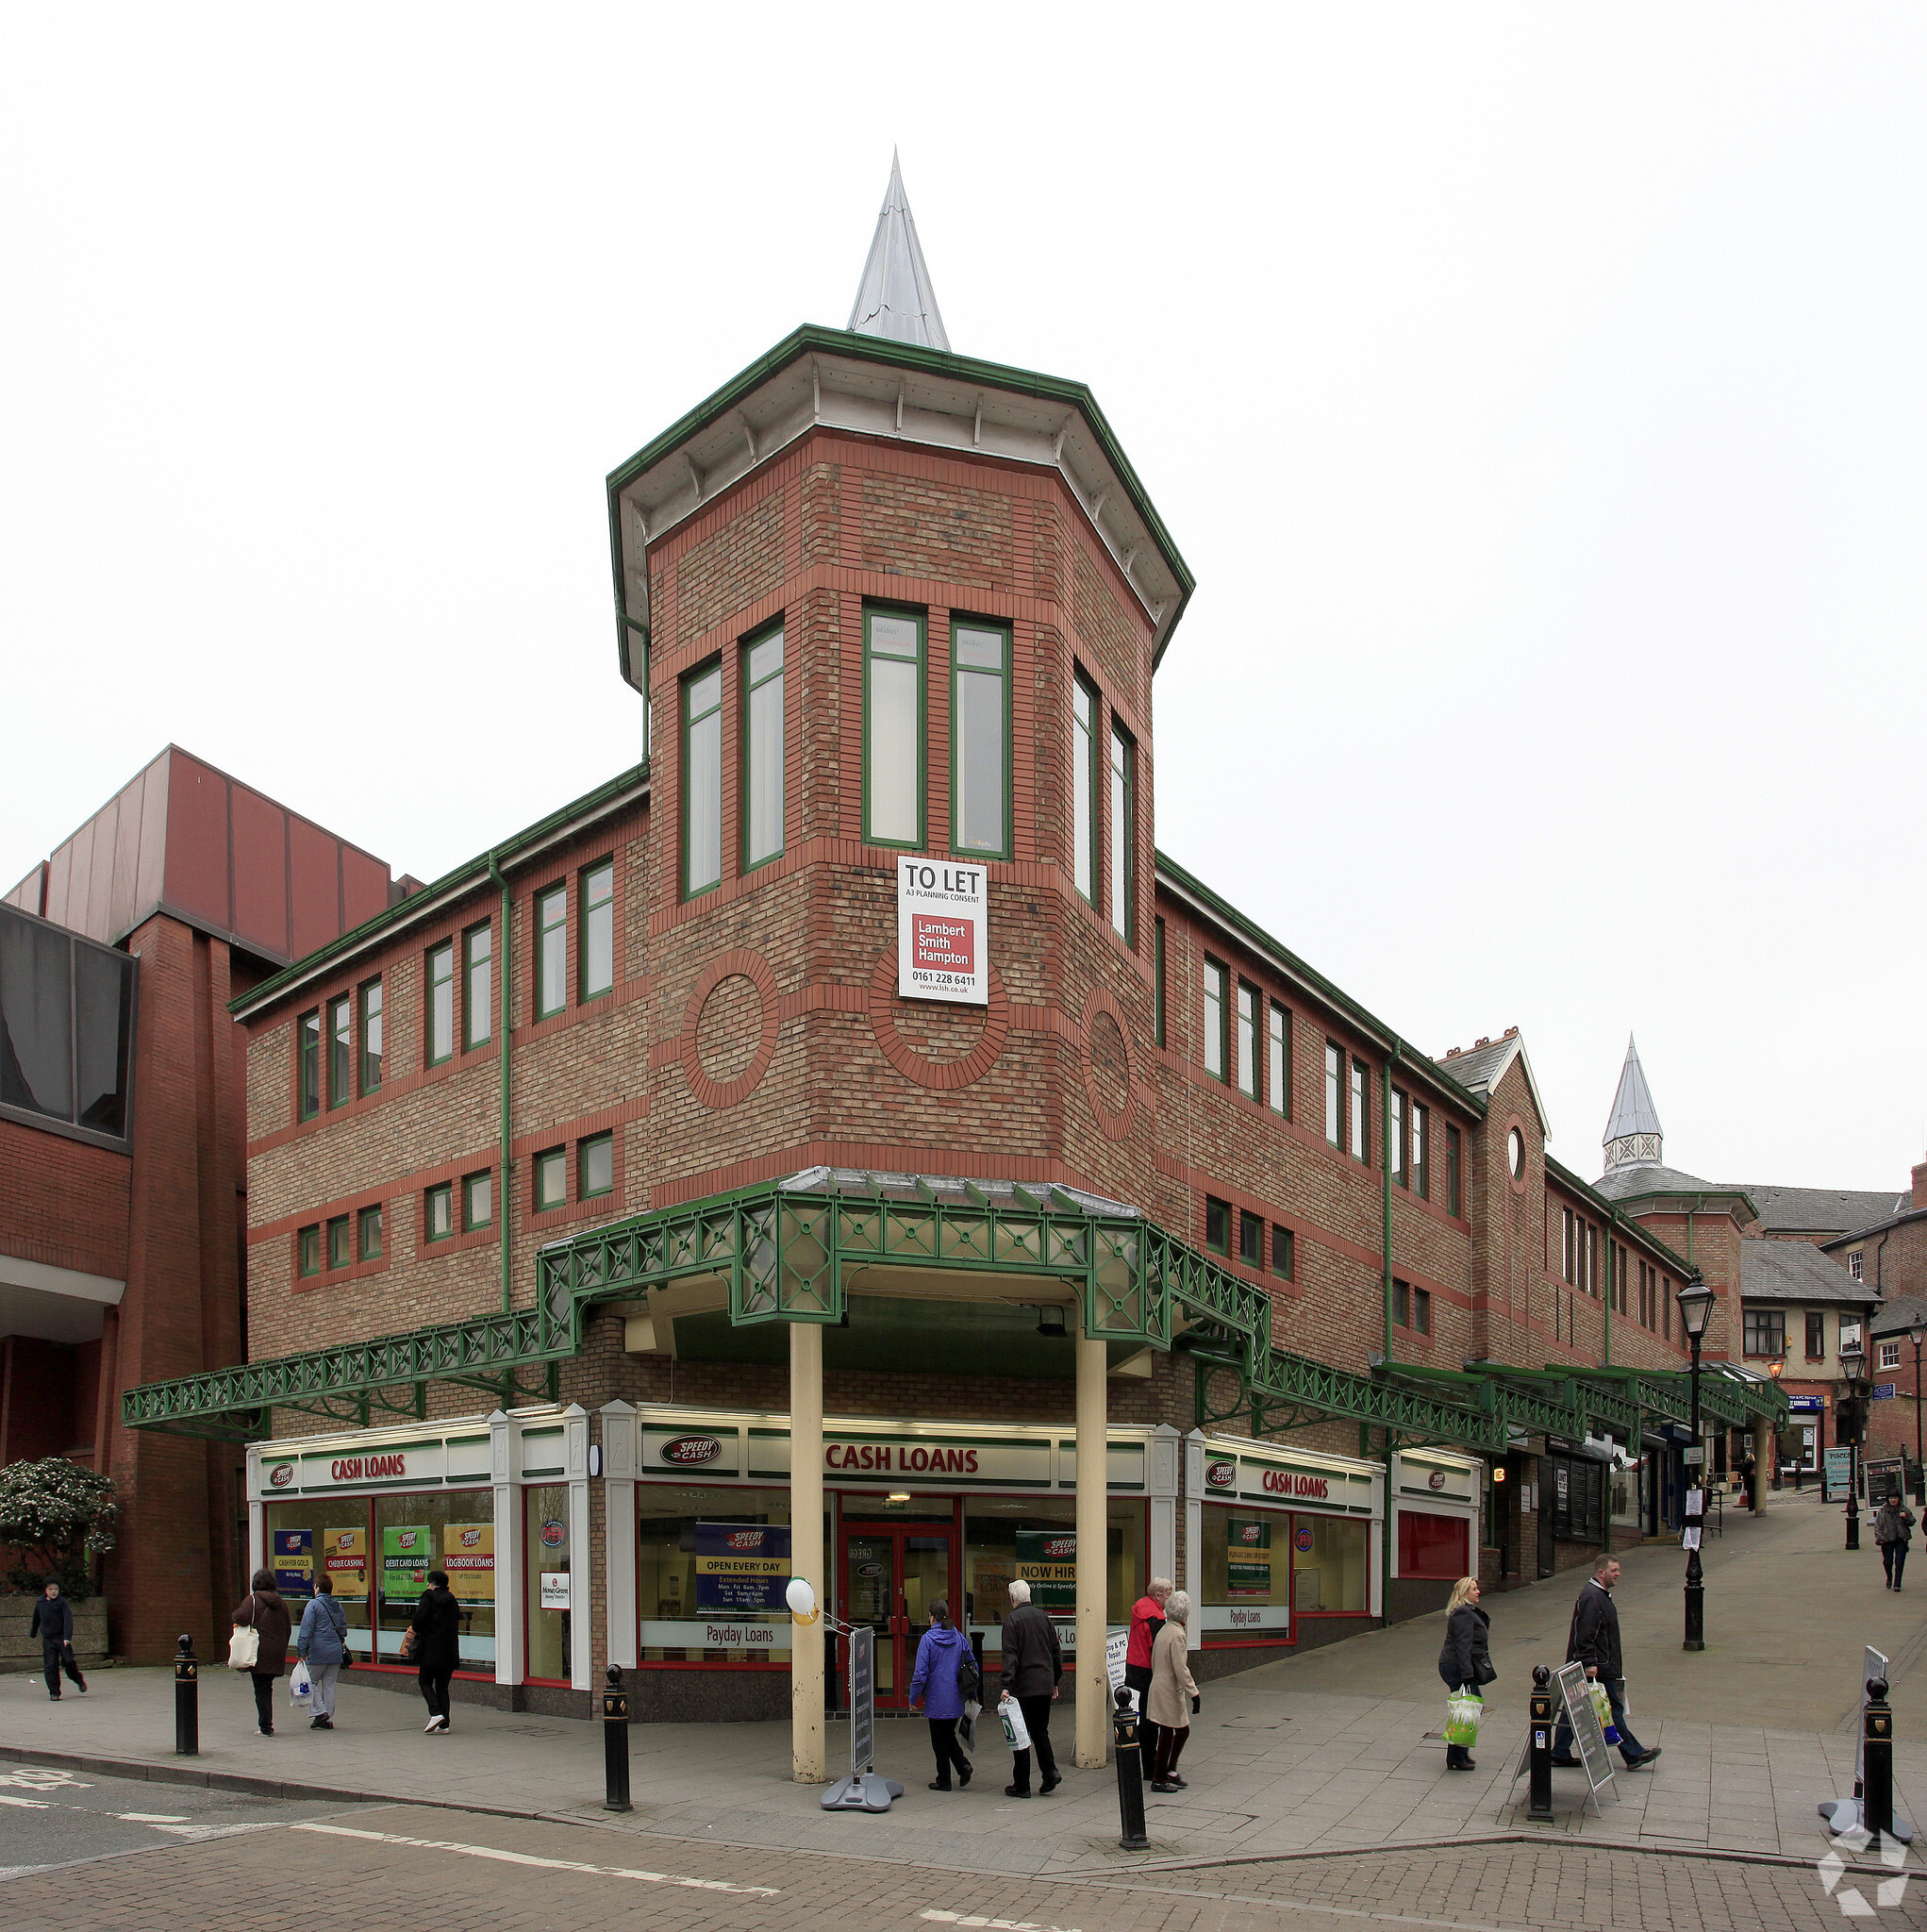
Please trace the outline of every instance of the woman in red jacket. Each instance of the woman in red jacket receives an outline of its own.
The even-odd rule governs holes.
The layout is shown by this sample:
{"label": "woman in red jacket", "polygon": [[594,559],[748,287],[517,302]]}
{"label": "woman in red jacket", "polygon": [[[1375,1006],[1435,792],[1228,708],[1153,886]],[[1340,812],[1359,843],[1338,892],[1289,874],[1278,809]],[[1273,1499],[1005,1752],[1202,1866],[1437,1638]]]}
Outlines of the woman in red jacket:
{"label": "woman in red jacket", "polygon": [[1153,1777],[1157,1740],[1157,1726],[1147,1716],[1146,1700],[1153,1677],[1153,1654],[1155,1638],[1164,1625],[1166,1607],[1175,1586],[1168,1577],[1152,1577],[1143,1597],[1134,1605],[1131,1614],[1124,1674],[1125,1686],[1137,1692],[1139,1715],[1140,1764],[1143,1778],[1148,1783]]}

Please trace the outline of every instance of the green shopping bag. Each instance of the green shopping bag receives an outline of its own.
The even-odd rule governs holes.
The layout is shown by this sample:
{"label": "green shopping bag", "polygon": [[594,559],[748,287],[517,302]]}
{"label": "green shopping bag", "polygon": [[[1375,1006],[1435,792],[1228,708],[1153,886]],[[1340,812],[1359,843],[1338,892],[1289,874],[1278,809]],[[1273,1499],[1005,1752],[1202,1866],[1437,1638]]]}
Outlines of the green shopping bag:
{"label": "green shopping bag", "polygon": [[1483,1699],[1479,1692],[1468,1686],[1451,1694],[1448,1703],[1448,1714],[1443,1735],[1448,1745],[1469,1748],[1476,1745],[1484,1707]]}

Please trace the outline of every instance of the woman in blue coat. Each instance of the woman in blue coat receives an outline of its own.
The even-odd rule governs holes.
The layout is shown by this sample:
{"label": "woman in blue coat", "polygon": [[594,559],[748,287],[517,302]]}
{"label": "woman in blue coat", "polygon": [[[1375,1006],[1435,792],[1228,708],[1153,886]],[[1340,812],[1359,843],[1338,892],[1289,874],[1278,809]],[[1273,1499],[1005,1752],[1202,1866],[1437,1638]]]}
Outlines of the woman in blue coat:
{"label": "woman in blue coat", "polygon": [[969,1786],[974,1766],[955,1740],[955,1726],[964,1714],[967,1683],[974,1693],[976,1670],[974,1655],[966,1637],[951,1622],[947,1602],[939,1598],[930,1605],[931,1627],[921,1640],[909,1691],[910,1705],[925,1708],[938,1774],[929,1790],[950,1791],[952,1765],[957,1769],[957,1789]]}

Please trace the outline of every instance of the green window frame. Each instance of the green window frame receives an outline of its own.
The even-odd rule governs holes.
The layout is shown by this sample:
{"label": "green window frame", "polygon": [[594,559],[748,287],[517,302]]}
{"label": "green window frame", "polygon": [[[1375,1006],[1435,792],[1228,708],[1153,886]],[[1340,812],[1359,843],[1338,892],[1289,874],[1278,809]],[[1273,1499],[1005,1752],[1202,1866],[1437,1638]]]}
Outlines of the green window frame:
{"label": "green window frame", "polygon": [[1288,1281],[1294,1277],[1295,1247],[1294,1235],[1292,1229],[1273,1223],[1271,1249],[1271,1272],[1277,1277]]}
{"label": "green window frame", "polygon": [[1395,1085],[1390,1088],[1390,1106],[1389,1125],[1391,1174],[1393,1181],[1401,1187],[1409,1187],[1407,1131],[1409,1097],[1403,1089]]}
{"label": "green window frame", "polygon": [[450,1239],[454,1233],[453,1184],[445,1182],[427,1188],[424,1199],[424,1241],[431,1243]]}
{"label": "green window frame", "polygon": [[1166,923],[1161,915],[1155,918],[1154,949],[1155,1034],[1155,1044],[1162,1050],[1167,1044],[1166,970]]}
{"label": "green window frame", "polygon": [[749,872],[780,857],[785,849],[785,631],[781,625],[743,645],[742,690],[742,870]]}
{"label": "green window frame", "polygon": [[723,871],[723,667],[720,658],[684,676],[681,689],[683,719],[682,871],[683,898],[690,900],[721,886]]}
{"label": "green window frame", "polygon": [[613,1133],[606,1132],[582,1140],[578,1144],[578,1198],[586,1200],[608,1195],[614,1191]]}
{"label": "green window frame", "polygon": [[426,1063],[431,1066],[450,1060],[454,1052],[454,941],[444,941],[428,952],[426,958],[427,996],[425,1006]]}
{"label": "green window frame", "polygon": [[1238,983],[1237,1031],[1237,1071],[1238,1091],[1247,1097],[1255,1101],[1259,1098],[1258,1079],[1257,1017],[1260,1002],[1258,991],[1251,983],[1240,979]]}
{"label": "green window frame", "polygon": [[1430,1134],[1430,1108],[1423,1103],[1413,1101],[1409,1108],[1410,1178],[1412,1187],[1420,1199],[1429,1200],[1431,1139]]}
{"label": "green window frame", "polygon": [[1403,1280],[1395,1279],[1392,1286],[1392,1320],[1395,1325],[1404,1327],[1411,1326],[1410,1310],[1410,1285]]}
{"label": "green window frame", "polygon": [[1113,718],[1109,737],[1110,921],[1113,928],[1130,947],[1135,945],[1136,877],[1135,812],[1136,746]]}
{"label": "green window frame", "polygon": [[927,623],[924,614],[896,608],[866,607],[863,613],[862,837],[867,843],[921,850],[926,841],[925,803],[927,791],[925,710]]}
{"label": "green window frame", "polygon": [[1264,1222],[1262,1217],[1246,1210],[1239,1210],[1239,1245],[1238,1257],[1241,1263],[1255,1269],[1262,1264]]}
{"label": "green window frame", "polygon": [[536,1212],[547,1211],[565,1206],[567,1202],[567,1163],[565,1147],[558,1146],[535,1155],[532,1164],[533,1208]]}
{"label": "green window frame", "polygon": [[1413,1326],[1416,1333],[1429,1337],[1431,1330],[1431,1291],[1423,1288],[1415,1286],[1413,1290]]}
{"label": "green window frame", "polygon": [[358,1215],[358,1257],[365,1262],[380,1259],[383,1252],[383,1211],[380,1203],[361,1209]]}
{"label": "green window frame", "polygon": [[558,883],[537,893],[534,902],[536,935],[536,1020],[545,1019],[564,1010],[567,1004],[567,974],[568,895],[566,883]]}
{"label": "green window frame", "polygon": [[481,1230],[492,1225],[492,1170],[484,1170],[465,1176],[462,1182],[462,1224],[465,1232]]}
{"label": "green window frame", "polygon": [[1098,904],[1098,829],[1096,807],[1098,792],[1096,721],[1100,703],[1094,686],[1079,672],[1074,675],[1072,688],[1072,834],[1074,878],[1077,891],[1093,907]]}
{"label": "green window frame", "polygon": [[1203,991],[1204,1020],[1203,1064],[1207,1075],[1221,1081],[1228,1081],[1228,1024],[1226,990],[1227,971],[1224,965],[1206,955],[1204,958]]}
{"label": "green window frame", "polygon": [[1272,1111],[1288,1120],[1291,1116],[1291,1022],[1289,1009],[1273,1000],[1270,1003],[1268,1027],[1268,1102]]}
{"label": "green window frame", "polygon": [[321,1061],[321,1016],[319,1008],[301,1013],[296,1023],[297,1101],[298,1120],[305,1121],[315,1118],[320,1110]]}
{"label": "green window frame", "polygon": [[1461,1217],[1461,1154],[1462,1139],[1460,1129],[1449,1124],[1446,1128],[1446,1203],[1449,1214],[1455,1219]]}
{"label": "green window frame", "polygon": [[328,1106],[331,1110],[345,1105],[353,1098],[353,1077],[354,1060],[352,1029],[353,1005],[351,997],[344,994],[330,1000],[326,1007],[326,1025],[328,1085]]}
{"label": "green window frame", "polygon": [[297,1236],[297,1266],[299,1274],[304,1277],[315,1276],[321,1273],[321,1228],[319,1223],[301,1227]]}
{"label": "green window frame", "polygon": [[1222,1254],[1229,1254],[1232,1211],[1229,1203],[1207,1194],[1205,1202],[1205,1246],[1213,1251]]}
{"label": "green window frame", "polygon": [[492,1034],[492,926],[488,921],[465,930],[463,937],[463,1037],[465,1051],[489,1043]]}
{"label": "green window frame", "polygon": [[1325,1139],[1330,1146],[1341,1149],[1344,1143],[1344,1053],[1337,1043],[1327,1041],[1325,1047],[1324,1083],[1325,1091]]}
{"label": "green window frame", "polygon": [[974,620],[954,620],[951,631],[951,851],[982,859],[1008,859],[1012,855],[1010,784],[1013,644],[1011,627]]}
{"label": "green window frame", "polygon": [[360,1022],[359,1091],[364,1097],[378,1091],[382,1086],[384,1059],[384,996],[382,980],[377,977],[365,983],[359,990]]}
{"label": "green window frame", "polygon": [[1370,1070],[1363,1061],[1354,1058],[1351,1067],[1351,1085],[1348,1098],[1350,1120],[1350,1144],[1353,1158],[1363,1163],[1370,1164]]}
{"label": "green window frame", "polygon": [[586,1001],[605,995],[613,991],[615,973],[613,886],[613,860],[605,860],[583,871],[581,885],[582,923],[581,954],[582,1000]]}
{"label": "green window frame", "polygon": [[330,1218],[327,1224],[327,1268],[332,1271],[346,1269],[351,1265],[352,1254],[350,1235],[351,1218],[344,1214]]}

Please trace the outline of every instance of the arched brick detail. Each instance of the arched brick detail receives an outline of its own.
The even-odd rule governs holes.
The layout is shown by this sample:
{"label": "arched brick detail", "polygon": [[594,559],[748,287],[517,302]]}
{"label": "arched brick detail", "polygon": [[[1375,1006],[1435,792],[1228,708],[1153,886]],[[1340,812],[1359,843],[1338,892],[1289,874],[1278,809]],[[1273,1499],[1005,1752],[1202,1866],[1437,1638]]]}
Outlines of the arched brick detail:
{"label": "arched brick detail", "polygon": [[[745,950],[733,950],[719,956],[697,980],[687,1001],[681,1038],[681,1062],[692,1093],[714,1110],[733,1108],[748,1098],[766,1074],[773,1057],[778,1032],[779,996],[773,972],[760,955]],[[756,987],[761,1002],[761,1036],[752,1058],[737,1077],[725,1083],[715,1082],[702,1070],[697,1044],[701,1015],[712,991],[727,977],[742,975]]]}
{"label": "arched brick detail", "polygon": [[889,1062],[908,1080],[926,1089],[952,1090],[972,1084],[990,1069],[1001,1054],[1008,1030],[1008,1003],[995,963],[988,964],[988,996],[982,1036],[969,1053],[951,1062],[935,1062],[911,1050],[897,1030],[893,1009],[896,1001],[897,961],[894,947],[880,955],[871,978],[869,1010],[873,1035]]}
{"label": "arched brick detail", "polygon": [[[1122,1141],[1130,1136],[1138,1122],[1138,1064],[1129,1029],[1120,1007],[1108,992],[1099,989],[1088,993],[1079,1024],[1083,1083],[1088,1104],[1101,1132],[1112,1141]],[[1116,1025],[1124,1052],[1126,1098],[1122,1110],[1113,1115],[1102,1104],[1091,1053],[1090,1037],[1093,1021],[1099,1013],[1106,1014]]]}

